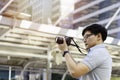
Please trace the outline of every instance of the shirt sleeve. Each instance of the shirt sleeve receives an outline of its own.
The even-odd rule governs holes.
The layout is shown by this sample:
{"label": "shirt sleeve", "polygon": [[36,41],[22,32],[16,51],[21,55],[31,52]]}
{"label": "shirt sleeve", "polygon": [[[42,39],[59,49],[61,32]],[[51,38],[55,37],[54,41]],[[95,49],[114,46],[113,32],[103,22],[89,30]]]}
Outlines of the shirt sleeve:
{"label": "shirt sleeve", "polygon": [[89,53],[88,54],[81,62],[88,66],[90,69],[91,70],[92,70],[102,64],[107,57],[106,52],[105,50],[95,50],[93,51],[92,51]]}

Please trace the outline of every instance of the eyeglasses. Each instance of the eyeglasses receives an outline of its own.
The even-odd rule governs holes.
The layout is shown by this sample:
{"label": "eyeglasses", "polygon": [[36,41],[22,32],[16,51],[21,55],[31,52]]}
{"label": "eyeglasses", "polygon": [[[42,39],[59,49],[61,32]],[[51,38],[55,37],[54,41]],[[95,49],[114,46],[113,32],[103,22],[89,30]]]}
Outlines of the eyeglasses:
{"label": "eyeglasses", "polygon": [[91,36],[95,34],[87,34],[82,38],[85,40]]}

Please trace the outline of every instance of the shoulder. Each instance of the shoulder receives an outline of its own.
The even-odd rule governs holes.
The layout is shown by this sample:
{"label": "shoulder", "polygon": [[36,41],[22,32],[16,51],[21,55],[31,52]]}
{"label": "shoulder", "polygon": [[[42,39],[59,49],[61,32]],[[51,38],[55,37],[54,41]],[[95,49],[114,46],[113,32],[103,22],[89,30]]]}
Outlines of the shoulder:
{"label": "shoulder", "polygon": [[110,56],[108,52],[105,48],[101,49],[99,48],[97,48],[93,50],[88,53],[86,57],[82,60],[82,63],[86,64],[91,70],[103,63],[106,59],[110,58]]}

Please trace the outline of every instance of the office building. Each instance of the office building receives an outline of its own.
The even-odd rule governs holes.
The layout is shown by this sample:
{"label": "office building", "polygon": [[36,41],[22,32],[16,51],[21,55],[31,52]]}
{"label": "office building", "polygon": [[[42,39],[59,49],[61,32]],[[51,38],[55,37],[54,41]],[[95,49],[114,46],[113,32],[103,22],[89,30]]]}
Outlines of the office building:
{"label": "office building", "polygon": [[[77,0],[75,4],[74,18],[73,23],[75,29],[79,27],[84,27],[93,23],[99,23],[105,26],[106,26],[109,21],[110,23],[110,20],[113,16],[119,7],[120,5],[119,0],[97,0],[99,1],[95,0],[93,0],[91,3],[91,0],[87,0],[81,1],[83,0]],[[117,16],[114,20],[110,25],[108,28],[110,30],[115,28],[119,28],[120,25],[119,22],[120,21],[119,18],[117,18],[119,15],[119,13]],[[115,38],[120,38],[119,35],[120,37],[120,33],[118,32],[116,33],[115,33],[109,36],[117,37]]]}

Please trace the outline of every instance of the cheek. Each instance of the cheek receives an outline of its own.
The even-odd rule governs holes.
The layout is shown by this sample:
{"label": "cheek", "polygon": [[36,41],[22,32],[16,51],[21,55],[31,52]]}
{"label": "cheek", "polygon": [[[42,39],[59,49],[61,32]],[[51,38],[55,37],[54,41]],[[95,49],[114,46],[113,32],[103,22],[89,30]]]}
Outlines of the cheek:
{"label": "cheek", "polygon": [[93,45],[96,43],[96,39],[94,38],[92,38],[88,40],[88,44]]}
{"label": "cheek", "polygon": [[86,42],[91,43],[95,42],[94,41],[94,39],[90,39]]}

